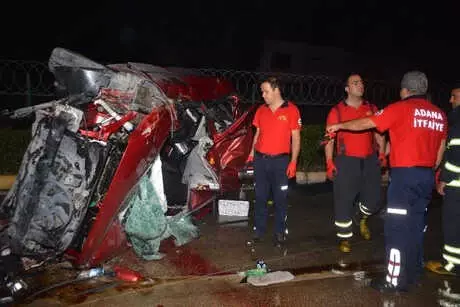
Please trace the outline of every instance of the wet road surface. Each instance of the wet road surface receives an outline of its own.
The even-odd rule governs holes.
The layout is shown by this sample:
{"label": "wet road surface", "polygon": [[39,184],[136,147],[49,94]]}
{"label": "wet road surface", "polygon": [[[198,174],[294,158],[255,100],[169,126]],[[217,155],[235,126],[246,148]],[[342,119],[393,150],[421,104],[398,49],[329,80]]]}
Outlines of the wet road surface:
{"label": "wet road surface", "polygon": [[[142,283],[129,284],[106,277],[59,287],[42,293],[20,304],[30,306],[64,306],[71,305],[94,306],[460,306],[460,283],[459,279],[441,277],[427,272],[419,285],[408,293],[396,295],[384,295],[369,287],[370,278],[378,275],[385,269],[383,265],[383,232],[381,214],[369,219],[373,237],[372,241],[365,241],[356,233],[350,254],[343,254],[337,249],[333,224],[331,185],[296,186],[292,189],[289,211],[289,239],[286,253],[272,246],[270,233],[258,247],[255,256],[250,254],[246,244],[250,234],[250,223],[220,225],[211,214],[199,223],[201,237],[182,247],[176,247],[169,241],[164,241],[161,247],[166,256],[160,260],[146,261],[139,258],[130,250],[107,265],[122,264],[143,274],[147,279]],[[255,268],[256,259],[263,259],[271,271],[287,270],[296,276],[292,281],[260,287],[245,283],[237,273]],[[429,208],[428,227],[425,239],[425,259],[438,259],[442,240],[440,217],[441,201],[436,196]],[[32,287],[39,291],[54,283],[71,279],[78,273],[62,264],[33,276]]]}
{"label": "wet road surface", "polygon": [[[139,286],[124,286],[108,284],[110,287],[101,287],[105,284],[100,282],[99,288],[103,293],[91,293],[83,286],[55,293],[57,296],[35,301],[31,306],[63,306],[73,304],[84,306],[458,306],[460,300],[452,299],[446,296],[439,295],[439,288],[445,287],[443,282],[438,278],[430,277],[424,278],[423,283],[409,293],[397,294],[381,294],[369,287],[370,276],[361,277],[323,272],[316,274],[297,275],[293,281],[261,287],[257,287],[246,283],[241,283],[241,277],[235,275],[216,277],[193,277],[175,280],[160,280],[152,281],[151,285]],[[91,288],[95,287],[94,282]]]}

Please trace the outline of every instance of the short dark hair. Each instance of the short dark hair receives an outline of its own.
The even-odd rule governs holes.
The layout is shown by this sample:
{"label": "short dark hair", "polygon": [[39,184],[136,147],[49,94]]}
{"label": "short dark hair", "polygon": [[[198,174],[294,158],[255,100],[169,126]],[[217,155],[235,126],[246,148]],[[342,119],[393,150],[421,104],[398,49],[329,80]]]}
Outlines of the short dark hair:
{"label": "short dark hair", "polygon": [[351,72],[347,74],[346,74],[344,79],[343,82],[343,86],[346,87],[348,86],[348,82],[351,76],[360,76],[362,79],[362,75],[360,73],[356,72]]}
{"label": "short dark hair", "polygon": [[280,79],[274,76],[271,76],[267,78],[261,83],[266,83],[270,84],[270,86],[274,89],[278,88],[280,91],[281,93],[281,87],[282,85]]}

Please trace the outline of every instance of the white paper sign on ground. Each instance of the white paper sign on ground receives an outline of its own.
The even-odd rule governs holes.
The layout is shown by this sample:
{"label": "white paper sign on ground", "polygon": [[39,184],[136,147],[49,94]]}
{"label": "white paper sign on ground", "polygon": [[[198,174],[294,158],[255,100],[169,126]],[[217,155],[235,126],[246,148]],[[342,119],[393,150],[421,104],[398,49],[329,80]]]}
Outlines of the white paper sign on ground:
{"label": "white paper sign on ground", "polygon": [[218,209],[219,215],[228,216],[230,216],[247,217],[249,212],[249,201],[241,200],[232,200],[220,199],[218,202]]}

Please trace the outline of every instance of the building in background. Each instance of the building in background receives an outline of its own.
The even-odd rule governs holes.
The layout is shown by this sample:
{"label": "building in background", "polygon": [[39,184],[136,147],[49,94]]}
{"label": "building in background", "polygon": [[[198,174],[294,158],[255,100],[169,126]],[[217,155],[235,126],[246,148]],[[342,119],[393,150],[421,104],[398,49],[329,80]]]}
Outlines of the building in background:
{"label": "building in background", "polygon": [[265,71],[289,73],[302,74],[340,75],[347,71],[353,70],[354,65],[353,54],[341,48],[325,46],[314,46],[304,42],[285,41],[273,40],[265,40],[262,47],[261,56],[258,71]]}

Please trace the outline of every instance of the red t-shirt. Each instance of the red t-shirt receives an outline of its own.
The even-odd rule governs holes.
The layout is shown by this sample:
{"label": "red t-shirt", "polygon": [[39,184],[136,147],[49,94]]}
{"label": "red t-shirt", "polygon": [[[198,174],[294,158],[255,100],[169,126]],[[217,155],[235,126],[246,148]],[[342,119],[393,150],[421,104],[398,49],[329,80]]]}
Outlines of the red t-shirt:
{"label": "red t-shirt", "polygon": [[[376,150],[374,139],[374,130],[367,130],[365,131],[338,131],[336,139],[336,145],[337,153],[360,158],[366,157],[374,153]],[[373,104],[369,103],[365,101],[357,108],[348,105],[342,101],[331,109],[327,117],[327,126],[341,122],[357,119],[369,116],[377,112],[377,107]]]}
{"label": "red t-shirt", "polygon": [[436,163],[437,155],[442,140],[447,138],[447,121],[445,113],[439,108],[425,99],[417,97],[413,97],[391,104],[371,117],[376,126],[379,131],[389,130],[389,134],[391,146],[390,153],[390,163],[392,167],[434,167]]}
{"label": "red t-shirt", "polygon": [[293,130],[297,130],[301,128],[301,122],[300,113],[296,105],[290,102],[285,102],[274,112],[265,104],[259,107],[257,110],[253,120],[253,125],[259,129],[259,136],[255,146],[255,150],[261,153],[275,155],[277,154],[290,153],[291,149],[291,134]]}

